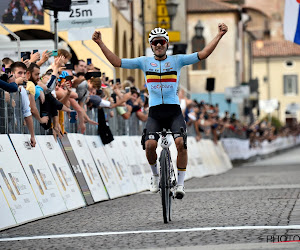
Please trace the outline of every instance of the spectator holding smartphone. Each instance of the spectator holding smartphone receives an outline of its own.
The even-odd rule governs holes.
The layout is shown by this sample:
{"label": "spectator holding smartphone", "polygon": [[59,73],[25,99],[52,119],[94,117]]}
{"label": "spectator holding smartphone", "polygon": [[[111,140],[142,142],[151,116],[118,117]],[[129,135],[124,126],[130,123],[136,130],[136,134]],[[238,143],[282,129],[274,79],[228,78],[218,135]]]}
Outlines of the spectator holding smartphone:
{"label": "spectator holding smartphone", "polygon": [[35,147],[36,143],[34,132],[34,127],[33,123],[31,110],[29,104],[30,104],[29,97],[28,97],[26,89],[25,89],[27,81],[26,76],[27,67],[26,66],[23,62],[16,62],[11,65],[11,73],[12,71],[14,81],[19,85],[19,90],[21,95],[22,105],[22,113],[25,120],[25,122],[30,134],[30,142],[32,147]]}

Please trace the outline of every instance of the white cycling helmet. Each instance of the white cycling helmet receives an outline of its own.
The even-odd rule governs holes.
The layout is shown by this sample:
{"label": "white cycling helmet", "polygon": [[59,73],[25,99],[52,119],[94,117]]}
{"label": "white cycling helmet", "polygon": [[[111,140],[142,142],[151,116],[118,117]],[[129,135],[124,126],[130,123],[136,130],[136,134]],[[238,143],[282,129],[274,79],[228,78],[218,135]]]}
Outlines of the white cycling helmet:
{"label": "white cycling helmet", "polygon": [[149,41],[150,45],[151,43],[154,38],[161,37],[165,38],[168,43],[169,41],[169,37],[167,31],[165,29],[158,27],[159,28],[154,28],[149,34]]}

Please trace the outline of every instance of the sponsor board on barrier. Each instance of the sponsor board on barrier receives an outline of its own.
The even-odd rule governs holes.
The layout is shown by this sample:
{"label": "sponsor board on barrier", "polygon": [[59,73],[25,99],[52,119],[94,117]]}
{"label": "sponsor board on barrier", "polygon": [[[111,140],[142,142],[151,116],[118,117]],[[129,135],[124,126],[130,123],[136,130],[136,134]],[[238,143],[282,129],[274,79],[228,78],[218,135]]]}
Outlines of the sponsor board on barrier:
{"label": "sponsor board on barrier", "polygon": [[[191,171],[192,170],[193,177],[201,177],[204,175],[204,171],[203,160],[201,156],[199,144],[200,145],[200,143],[198,143],[194,137],[190,137],[190,135],[187,139],[188,144],[188,167],[190,167],[190,164],[189,165],[190,159],[194,162],[194,165],[191,166],[192,167]],[[189,171],[188,169],[187,171]]]}
{"label": "sponsor board on barrier", "polygon": [[147,187],[147,189],[149,189],[151,176],[152,176],[152,172],[149,164],[146,157],[146,154],[142,147],[141,142],[141,137],[139,136],[130,136],[132,143],[133,149],[134,147],[135,156],[139,165],[142,167],[143,172],[146,179]]}
{"label": "sponsor board on barrier", "polygon": [[35,197],[32,189],[24,171],[17,156],[13,147],[7,135],[3,134],[0,137],[0,184],[1,188],[0,193],[0,229],[3,228],[35,219],[43,216],[42,212]]}
{"label": "sponsor board on barrier", "polygon": [[11,134],[10,137],[28,178],[30,182],[36,197],[39,205],[44,215],[46,216],[67,211],[66,205],[60,193],[56,182],[52,175],[47,163],[38,144],[33,148],[30,144],[30,135],[26,134]]}
{"label": "sponsor board on barrier", "polygon": [[214,175],[216,172],[215,166],[213,162],[212,158],[210,154],[210,150],[209,147],[211,146],[210,141],[211,140],[203,139],[200,142],[201,154],[203,161],[204,166],[206,171],[205,170],[205,175]]}
{"label": "sponsor board on barrier", "polygon": [[132,144],[133,144],[129,136],[115,136],[115,139],[116,143],[119,147],[120,152],[122,155],[128,168],[131,173],[133,182],[134,182],[137,190],[137,192],[146,191],[149,187],[147,184],[142,168],[138,163],[136,156],[135,158],[136,152],[132,149],[134,149]]}
{"label": "sponsor board on barrier", "polygon": [[86,203],[89,205],[93,204],[95,202],[93,198],[86,180],[82,172],[79,164],[74,151],[67,136],[65,136],[60,139],[61,145],[62,146],[65,157],[72,167],[72,169],[74,173],[82,193]]}
{"label": "sponsor board on barrier", "polygon": [[53,135],[40,135],[35,137],[42,151],[51,171],[60,191],[68,209],[69,210],[75,209],[86,205],[81,192],[75,179],[68,163],[66,159],[63,154],[62,150],[58,142],[55,141]]}
{"label": "sponsor board on barrier", "polygon": [[232,168],[233,167],[231,162],[228,156],[225,152],[221,141],[218,141],[218,150],[219,156],[223,165],[224,172]]}
{"label": "sponsor board on barrier", "polygon": [[104,148],[108,158],[109,158],[114,170],[117,174],[117,179],[120,185],[123,195],[125,195],[132,194],[137,192],[137,190],[134,183],[133,182],[131,174],[128,169],[128,166],[126,165],[122,155],[119,151],[119,147],[117,145],[116,141],[112,141],[111,143],[105,145]]}
{"label": "sponsor board on barrier", "polygon": [[90,190],[93,198],[95,202],[109,199],[106,191],[99,173],[85,140],[84,135],[80,134],[69,133],[67,135],[74,152],[78,161],[81,170],[84,176]]}
{"label": "sponsor board on barrier", "polygon": [[221,140],[225,150],[231,161],[232,160],[236,160],[240,159],[245,160],[257,155],[265,155],[276,152],[276,151],[291,147],[297,144],[297,137],[290,136],[286,137],[280,137],[270,142],[266,140],[260,142],[256,142],[251,148],[250,145],[249,140],[245,140],[233,138],[224,138]]}
{"label": "sponsor board on barrier", "polygon": [[122,196],[122,192],[120,188],[120,186],[117,180],[117,177],[113,169],[112,165],[105,152],[104,147],[101,140],[99,136],[92,136],[86,135],[85,138],[88,146],[101,176],[109,196],[111,199],[116,198]]}
{"label": "sponsor board on barrier", "polygon": [[0,183],[0,206],[1,210],[0,221],[0,230],[2,230],[8,227],[10,227],[16,225],[17,223],[12,213],[4,192]]}

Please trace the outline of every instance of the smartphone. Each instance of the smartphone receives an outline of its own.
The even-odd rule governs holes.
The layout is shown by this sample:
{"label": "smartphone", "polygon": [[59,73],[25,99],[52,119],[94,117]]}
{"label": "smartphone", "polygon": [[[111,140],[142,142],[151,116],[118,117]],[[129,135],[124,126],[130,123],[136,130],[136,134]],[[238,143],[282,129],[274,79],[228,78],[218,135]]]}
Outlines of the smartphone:
{"label": "smartphone", "polygon": [[109,79],[109,77],[105,77],[105,81],[108,81]]}
{"label": "smartphone", "polygon": [[52,50],[52,56],[58,56],[58,54],[57,50]]}
{"label": "smartphone", "polygon": [[25,52],[21,52],[21,58],[23,58],[23,62],[24,61],[28,59],[29,61],[31,53],[27,51]]}
{"label": "smartphone", "polygon": [[88,58],[87,61],[87,65],[90,65],[92,63],[92,59],[90,58]]}
{"label": "smartphone", "polygon": [[73,69],[73,64],[69,63],[67,64],[65,64],[66,69],[73,70],[74,68]]}
{"label": "smartphone", "polygon": [[141,91],[140,94],[141,99],[144,103],[145,101],[145,99],[144,92]]}
{"label": "smartphone", "polygon": [[121,80],[120,82],[120,78],[116,78],[116,84],[120,84]]}
{"label": "smartphone", "polygon": [[37,50],[33,50],[33,54],[37,53],[39,51]]}
{"label": "smartphone", "polygon": [[70,114],[70,123],[76,123],[76,111],[71,111]]}
{"label": "smartphone", "polygon": [[130,92],[130,87],[125,87],[125,92],[128,93]]}
{"label": "smartphone", "polygon": [[65,77],[66,81],[71,81],[73,78],[73,76],[67,76]]}

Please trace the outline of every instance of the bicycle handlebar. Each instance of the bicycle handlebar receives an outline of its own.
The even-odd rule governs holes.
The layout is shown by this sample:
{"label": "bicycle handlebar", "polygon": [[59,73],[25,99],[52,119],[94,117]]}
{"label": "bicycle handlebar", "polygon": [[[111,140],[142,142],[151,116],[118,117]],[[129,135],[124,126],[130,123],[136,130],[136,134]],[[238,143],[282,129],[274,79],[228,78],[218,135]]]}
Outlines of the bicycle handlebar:
{"label": "bicycle handlebar", "polygon": [[173,134],[171,135],[180,134],[183,138],[184,148],[187,149],[187,135],[183,127],[181,127],[180,130],[180,132],[162,131],[160,132],[149,132],[147,133],[147,129],[145,128],[143,131],[141,142],[142,147],[143,145],[143,150],[145,150],[145,139],[146,135],[154,135],[159,134],[157,135],[165,137],[168,134]]}

